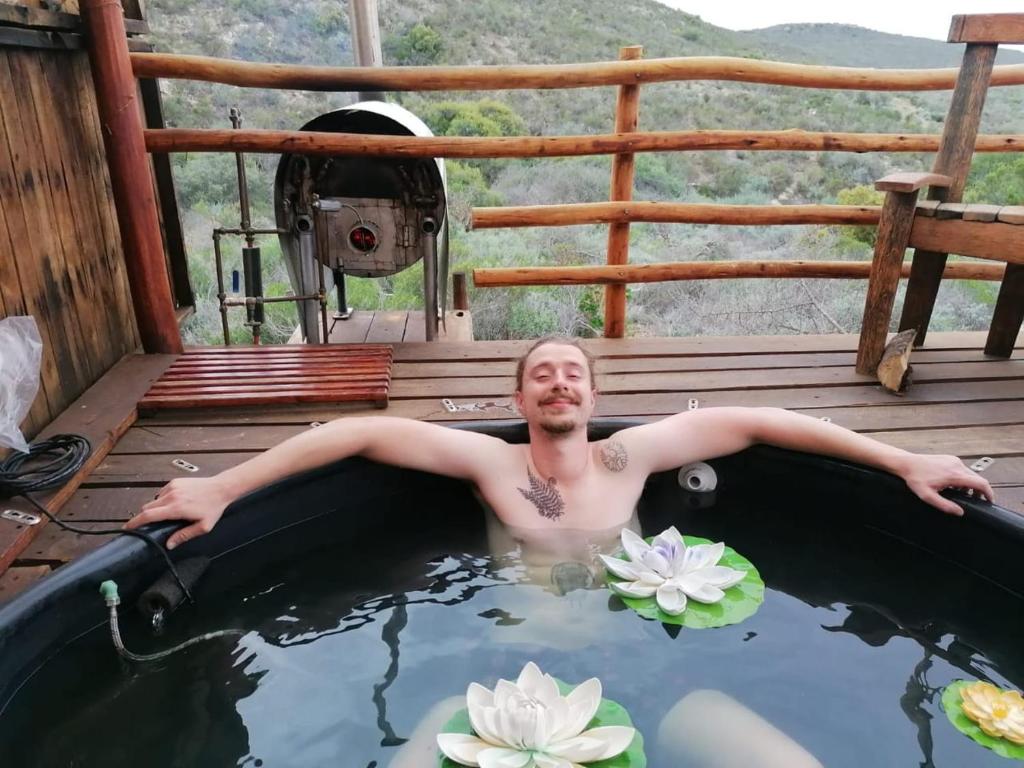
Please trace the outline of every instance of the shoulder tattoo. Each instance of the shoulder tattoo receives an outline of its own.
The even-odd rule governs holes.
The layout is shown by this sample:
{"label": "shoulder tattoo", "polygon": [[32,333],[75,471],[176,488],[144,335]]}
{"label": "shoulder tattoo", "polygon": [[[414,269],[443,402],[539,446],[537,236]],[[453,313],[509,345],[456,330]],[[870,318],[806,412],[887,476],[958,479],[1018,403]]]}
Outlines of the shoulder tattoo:
{"label": "shoulder tattoo", "polygon": [[530,489],[518,488],[521,494],[534,505],[541,516],[551,520],[558,520],[564,513],[565,503],[558,491],[556,478],[552,477],[546,482],[536,477],[527,466]]}
{"label": "shoulder tattoo", "polygon": [[619,442],[611,438],[603,444],[600,450],[601,459],[604,465],[609,471],[616,472],[620,472],[624,470],[628,463],[628,455],[624,446]]}

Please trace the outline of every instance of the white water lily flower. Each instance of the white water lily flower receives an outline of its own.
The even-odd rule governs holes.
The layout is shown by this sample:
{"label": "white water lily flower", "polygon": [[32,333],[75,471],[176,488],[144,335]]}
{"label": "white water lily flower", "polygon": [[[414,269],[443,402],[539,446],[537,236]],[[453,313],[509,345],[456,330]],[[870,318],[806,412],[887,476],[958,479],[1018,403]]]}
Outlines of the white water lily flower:
{"label": "white water lily flower", "polygon": [[661,610],[670,615],[680,615],[685,611],[688,597],[702,603],[716,603],[724,597],[724,590],[744,580],[745,572],[717,564],[724,552],[725,543],[701,544],[688,547],[677,529],[673,526],[660,534],[649,544],[632,530],[624,529],[621,534],[622,545],[630,560],[600,555],[608,571],[625,581],[608,583],[612,590],[626,597],[643,598],[654,596]]}
{"label": "white water lily flower", "polygon": [[444,755],[462,765],[483,768],[576,768],[580,765],[615,757],[627,749],[635,736],[635,729],[627,726],[605,726],[585,730],[597,711],[603,693],[598,678],[591,678],[563,697],[555,680],[531,662],[524,667],[515,683],[500,679],[493,692],[476,683],[471,683],[467,691],[467,702],[470,721],[475,734],[445,733],[437,735],[437,743]]}

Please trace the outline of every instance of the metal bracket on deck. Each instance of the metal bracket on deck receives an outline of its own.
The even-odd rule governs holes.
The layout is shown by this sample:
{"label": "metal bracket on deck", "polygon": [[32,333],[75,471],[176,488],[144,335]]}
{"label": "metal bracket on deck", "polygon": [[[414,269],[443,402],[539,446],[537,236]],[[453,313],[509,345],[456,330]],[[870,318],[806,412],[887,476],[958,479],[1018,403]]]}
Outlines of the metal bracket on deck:
{"label": "metal bracket on deck", "polygon": [[183,459],[175,459],[170,462],[173,466],[184,471],[193,473],[199,471],[199,467]]}
{"label": "metal bracket on deck", "polygon": [[41,518],[36,515],[12,509],[5,509],[0,515],[3,518],[19,524],[31,526],[37,525],[41,522]]}
{"label": "metal bracket on deck", "polygon": [[323,422],[317,421],[312,421],[309,426],[312,428],[323,426]]}
{"label": "metal bracket on deck", "polygon": [[478,413],[493,409],[503,410],[510,413],[514,413],[514,409],[511,403],[493,401],[456,404],[449,398],[443,398],[441,402],[444,408],[450,413],[467,412]]}
{"label": "metal bracket on deck", "polygon": [[687,409],[691,411],[699,409],[699,400],[695,398],[688,399],[688,404]]}
{"label": "metal bracket on deck", "polygon": [[826,423],[831,423],[832,421],[831,417],[825,416],[821,417],[818,419]]}
{"label": "metal bracket on deck", "polygon": [[995,462],[993,458],[985,456],[978,459],[970,466],[970,469],[979,473],[983,472]]}

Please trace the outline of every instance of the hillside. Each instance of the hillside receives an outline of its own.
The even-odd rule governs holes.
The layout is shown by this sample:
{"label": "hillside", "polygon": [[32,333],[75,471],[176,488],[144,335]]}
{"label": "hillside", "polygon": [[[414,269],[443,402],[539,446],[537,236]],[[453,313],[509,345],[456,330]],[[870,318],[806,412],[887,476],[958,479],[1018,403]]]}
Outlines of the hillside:
{"label": "hillside", "polygon": [[[651,0],[565,0],[561,2],[478,0],[380,0],[386,64],[498,64],[614,60],[621,45],[643,44],[646,57],[716,55],[882,67],[947,66],[957,62],[962,47],[834,25],[792,25],[748,32],[727,31]],[[694,82],[645,86],[640,100],[641,130],[724,128],[939,132],[950,94],[901,94],[821,91],[738,84]],[[471,205],[571,202],[607,199],[609,159],[449,163],[457,269],[487,264],[594,263],[603,259],[604,227],[466,233],[461,225]],[[642,155],[637,160],[636,195],[645,199],[748,202],[828,202],[868,193],[858,189],[891,170],[927,168],[929,157],[798,153],[709,152]],[[856,329],[863,300],[863,283],[721,281],[714,283],[633,286],[630,305],[631,332],[657,334],[819,332]],[[269,0],[229,0],[225,3],[154,0],[147,7],[157,49],[260,61],[351,65],[346,4],[340,0],[298,0],[287,7]],[[392,94],[440,133],[487,135],[594,133],[612,130],[614,88],[553,92]],[[811,228],[738,228],[635,226],[631,251],[635,262],[711,258],[866,258],[864,234]],[[250,91],[211,85],[164,82],[167,121],[177,126],[224,127],[229,106],[239,105],[249,127],[296,128],[319,113],[355,101],[355,95]],[[475,291],[472,298],[478,333],[489,337],[522,336],[554,329],[584,333],[600,331],[599,288]],[[237,220],[232,157],[175,156],[179,193],[187,218],[197,293],[211,295],[209,228]],[[936,322],[942,327],[976,327],[986,319],[991,286],[950,286]],[[418,299],[415,269],[385,281],[354,281],[350,297],[357,306],[410,306]],[[1024,88],[992,89],[982,126],[986,132],[1023,132]],[[274,157],[250,158],[250,183],[256,214],[268,220]],[[985,196],[1017,194],[992,180],[1022,176],[1000,156],[980,163]],[[206,308],[192,327],[196,338],[207,338],[216,317]],[[291,315],[278,313],[282,334],[291,323]],[[1024,60],[1024,55],[1009,51],[1005,61]],[[269,281],[284,290],[279,271]]]}
{"label": "hillside", "polygon": [[[838,24],[786,24],[740,33],[768,49],[792,53],[786,58],[810,63],[855,67],[913,68],[959,67],[964,47],[934,40],[884,33],[857,26]],[[1024,62],[1024,52],[1002,48],[998,53],[997,64],[1015,64]]]}

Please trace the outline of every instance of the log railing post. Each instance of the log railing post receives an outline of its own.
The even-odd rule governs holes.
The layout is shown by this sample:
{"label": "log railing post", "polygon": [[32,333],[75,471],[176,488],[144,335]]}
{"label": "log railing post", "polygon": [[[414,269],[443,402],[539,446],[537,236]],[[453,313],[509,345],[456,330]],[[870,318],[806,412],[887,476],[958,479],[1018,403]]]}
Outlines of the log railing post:
{"label": "log railing post", "polygon": [[[951,177],[953,183],[947,188],[931,188],[926,199],[952,203],[960,202],[969,172],[982,112],[990,81],[997,48],[996,44],[968,42],[945,123],[939,150],[933,165],[933,173]],[[947,257],[946,253],[917,249],[914,254],[911,274],[898,330],[917,329],[914,345],[921,346],[924,342]],[[955,23],[948,42],[966,42],[958,37]]]}
{"label": "log railing post", "polygon": [[1007,263],[1005,273],[996,302],[992,321],[984,350],[987,355],[1003,358],[1008,358],[1012,355],[1020,329],[1024,323],[1024,264],[1013,264]]}
{"label": "log railing post", "polygon": [[469,305],[467,287],[466,272],[456,272],[452,274],[453,290],[453,310],[469,310]]}
{"label": "log railing post", "polygon": [[935,174],[915,173],[896,173],[876,182],[875,189],[887,192],[881,214],[866,298],[856,362],[856,372],[866,375],[874,374],[884,351],[889,324],[904,258],[910,238],[919,190],[929,184],[933,189],[949,186],[950,178]]}
{"label": "log railing post", "polygon": [[[622,338],[625,334],[626,285],[608,285],[605,290],[604,335],[608,338]],[[634,133],[638,127],[639,85],[621,85],[618,90],[615,118],[615,133]],[[634,174],[634,156],[631,152],[614,155],[612,166],[610,201],[632,201]],[[630,226],[628,222],[610,224],[608,234],[607,265],[625,265],[628,261]],[[620,48],[620,60],[635,60],[641,58],[643,49],[640,45]]]}
{"label": "log railing post", "polygon": [[83,0],[81,6],[89,36],[89,55],[97,97],[97,103],[134,310],[144,350],[148,353],[181,353],[183,349],[174,309],[164,254],[156,201],[146,150],[137,87],[130,60],[122,5],[118,0]]}

